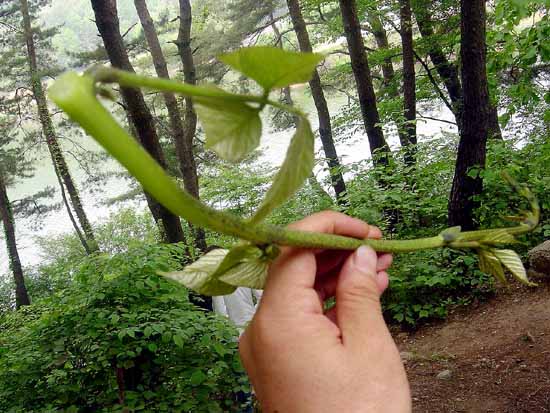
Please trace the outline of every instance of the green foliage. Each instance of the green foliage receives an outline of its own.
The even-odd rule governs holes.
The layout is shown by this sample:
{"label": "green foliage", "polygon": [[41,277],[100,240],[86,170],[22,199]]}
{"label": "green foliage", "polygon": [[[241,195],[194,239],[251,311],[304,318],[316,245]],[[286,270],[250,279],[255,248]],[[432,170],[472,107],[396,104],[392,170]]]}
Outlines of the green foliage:
{"label": "green foliage", "polygon": [[247,48],[242,48],[233,53],[220,56],[219,60],[254,80],[268,92],[275,88],[283,88],[290,85],[308,82],[311,78],[312,72],[320,62],[324,59],[323,55],[312,53],[301,53],[285,51],[279,48],[265,47],[249,47]]}
{"label": "green foliage", "polygon": [[257,223],[262,221],[270,212],[289,198],[301,187],[304,181],[312,172],[314,164],[314,138],[309,121],[306,119],[300,119],[296,132],[292,139],[283,164],[275,177],[272,185],[259,208],[251,220],[252,223]]}
{"label": "green foliage", "polygon": [[186,290],[162,280],[155,272],[180,266],[183,249],[180,245],[139,247],[111,258],[101,255],[87,259],[75,268],[75,282],[71,287],[16,313],[6,314],[0,318],[0,411],[12,412],[96,411],[101,412],[143,411],[156,412],[192,411],[203,412],[240,411],[234,399],[235,392],[248,388],[238,359],[235,338],[237,333],[225,320],[198,310],[188,302]]}
{"label": "green foliage", "polygon": [[196,108],[206,135],[206,148],[214,150],[222,159],[232,162],[239,162],[259,145],[262,131],[262,123],[259,115],[259,111],[242,102],[211,102],[207,105],[202,104],[197,104]]}
{"label": "green foliage", "polygon": [[[434,233],[446,228],[448,190],[451,186],[452,176],[454,142],[447,136],[418,145],[418,163],[416,168],[406,167],[400,160],[401,153],[397,153],[388,187],[381,191],[376,188],[377,171],[362,163],[349,166],[356,176],[348,183],[348,196],[351,205],[348,213],[380,226],[385,234],[393,227],[392,238],[405,239]],[[450,306],[465,303],[492,292],[492,279],[478,269],[478,258],[473,254],[444,251],[426,251],[397,255],[390,271],[391,281],[389,291],[383,296],[384,308],[389,320],[412,325],[426,319],[445,317]],[[506,169],[528,186],[538,199],[542,209],[541,225],[529,236],[528,241],[515,244],[514,248],[522,254],[544,240],[550,232],[550,218],[547,212],[550,208],[550,195],[547,189],[550,182],[547,165],[550,161],[550,142],[544,131],[537,130],[528,143],[509,141],[490,141],[487,161],[488,167],[482,172],[485,184],[477,219],[482,228],[508,226],[513,225],[505,219],[510,209],[526,208],[524,200],[503,183],[499,172]],[[398,206],[398,222],[390,222],[384,214],[384,210]],[[506,273],[502,267],[502,279]]]}
{"label": "green foliage", "polygon": [[200,294],[213,296],[218,295],[228,295],[235,291],[236,287],[223,282],[219,280],[219,269],[222,269],[228,250],[218,249],[209,252],[195,262],[186,266],[182,271],[168,272],[160,273],[167,278],[194,290]]}
{"label": "green foliage", "polygon": [[482,297],[492,291],[492,277],[478,270],[478,262],[475,256],[467,254],[458,254],[451,251],[424,251],[398,256],[390,272],[390,287],[382,299],[384,311],[389,321],[413,326],[422,321],[435,318],[444,318],[451,306],[468,303],[476,297]]}

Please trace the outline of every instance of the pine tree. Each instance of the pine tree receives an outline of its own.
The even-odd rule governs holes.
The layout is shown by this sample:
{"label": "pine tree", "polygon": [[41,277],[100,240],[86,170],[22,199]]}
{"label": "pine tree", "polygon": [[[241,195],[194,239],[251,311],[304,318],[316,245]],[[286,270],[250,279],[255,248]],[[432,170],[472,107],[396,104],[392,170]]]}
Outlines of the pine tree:
{"label": "pine tree", "polygon": [[[346,188],[336,150],[332,134],[332,130],[330,114],[318,71],[315,70],[312,78],[309,83],[312,95],[317,111],[319,122],[319,133],[329,168],[331,182],[335,192],[337,201],[342,206],[348,205],[345,198],[346,192]],[[287,4],[300,49],[303,52],[312,52],[313,49],[298,0],[287,0]]]}
{"label": "pine tree", "polygon": [[415,164],[415,150],[413,146],[417,144],[416,127],[416,90],[415,63],[413,42],[412,21],[411,15],[410,0],[400,0],[400,34],[402,39],[403,61],[403,90],[404,116],[406,123],[404,129],[406,133],[406,140],[402,138],[402,143],[406,148],[406,157],[405,161],[409,165]]}
{"label": "pine tree", "polygon": [[[24,0],[6,2],[3,6],[3,15],[10,18],[15,22],[18,18],[18,14],[21,13],[23,24],[23,40],[26,46],[25,60],[28,67],[27,75],[22,82],[29,82],[36,105],[40,123],[56,173],[60,178],[60,186],[63,192],[66,188],[71,204],[67,203],[67,212],[72,215],[71,206],[78,219],[78,225],[74,219],[75,230],[80,231],[79,224],[84,235],[81,239],[83,246],[87,252],[93,252],[98,250],[91,225],[83,208],[79,194],[58,141],[46,101],[42,81],[43,73],[38,66],[38,60],[35,39],[41,39],[52,35],[52,30],[44,32],[33,28],[28,1]],[[13,43],[8,50],[4,50],[5,54],[11,58],[11,63],[15,65],[22,63],[18,58],[19,48],[18,43],[21,39],[16,31],[10,36]]]}
{"label": "pine tree", "polygon": [[[163,96],[169,119],[170,129],[175,146],[180,170],[184,183],[185,189],[192,195],[198,199],[199,197],[199,188],[197,170],[195,158],[193,151],[193,143],[196,126],[196,115],[192,107],[192,103],[189,98],[186,101],[185,124],[182,119],[175,94],[166,91]],[[134,0],[135,5],[152,58],[156,73],[159,77],[170,78],[167,63],[160,44],[153,20],[151,17],[145,0]],[[203,229],[195,228],[195,244],[198,249],[204,251],[206,248],[205,235]],[[192,54],[190,63],[192,66]]]}
{"label": "pine tree", "polygon": [[461,226],[463,230],[470,230],[477,227],[474,217],[474,212],[479,203],[474,198],[482,192],[483,182],[481,174],[471,174],[473,168],[484,169],[486,156],[486,144],[488,135],[490,106],[486,70],[486,13],[484,0],[461,0],[461,70],[463,90],[463,105],[462,124],[454,177],[448,207],[448,220],[450,226]]}
{"label": "pine tree", "polygon": [[[166,168],[166,163],[151,113],[146,104],[142,93],[137,89],[122,87],[121,93],[129,119],[137,137],[143,146],[159,164]],[[110,0],[92,0],[91,4],[94,11],[96,23],[110,61],[114,67],[129,71],[134,71],[131,63],[120,32],[118,16],[115,2]],[[162,228],[165,241],[172,243],[184,241],[185,237],[179,218],[146,193],[148,205],[156,221]]]}
{"label": "pine tree", "polygon": [[384,137],[382,129],[380,125],[380,117],[377,108],[376,98],[369,64],[361,32],[361,28],[357,12],[355,0],[339,0],[341,14],[350,56],[352,69],[355,78],[361,111],[370,147],[371,154],[375,165],[388,165],[390,160],[390,149]]}

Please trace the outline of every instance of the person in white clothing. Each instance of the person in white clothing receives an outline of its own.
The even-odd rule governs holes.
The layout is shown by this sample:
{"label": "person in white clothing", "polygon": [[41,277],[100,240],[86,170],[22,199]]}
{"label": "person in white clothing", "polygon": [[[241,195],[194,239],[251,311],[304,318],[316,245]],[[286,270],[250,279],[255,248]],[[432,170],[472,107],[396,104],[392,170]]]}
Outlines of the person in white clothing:
{"label": "person in white clothing", "polygon": [[[262,291],[239,286],[232,294],[221,296],[216,296],[212,297],[213,311],[227,317],[236,325],[240,338],[248,324],[254,316],[262,295]],[[243,413],[253,413],[253,409],[252,394],[247,392],[240,391],[236,396],[238,401],[245,405]]]}
{"label": "person in white clothing", "polygon": [[217,313],[227,317],[236,325],[240,336],[254,315],[262,295],[262,291],[239,286],[232,294],[213,297],[213,310]]}

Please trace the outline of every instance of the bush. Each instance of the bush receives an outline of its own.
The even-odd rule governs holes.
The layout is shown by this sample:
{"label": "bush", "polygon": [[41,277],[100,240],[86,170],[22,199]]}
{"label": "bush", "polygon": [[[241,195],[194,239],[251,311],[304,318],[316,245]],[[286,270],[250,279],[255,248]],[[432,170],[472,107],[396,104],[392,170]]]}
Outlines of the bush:
{"label": "bush", "polygon": [[19,311],[2,315],[0,324],[0,412],[97,412],[138,411],[197,412],[238,411],[240,407],[233,399],[236,392],[249,388],[238,358],[235,329],[220,317],[199,311],[188,302],[187,291],[157,276],[156,271],[178,268],[183,246],[145,246],[111,258],[101,255],[85,259],[75,271],[73,286]]}
{"label": "bush", "polygon": [[[447,137],[418,145],[418,164],[416,168],[406,168],[401,160],[402,153],[397,153],[391,176],[384,179],[387,185],[382,191],[376,180],[377,176],[385,172],[366,168],[363,163],[351,167],[356,176],[347,184],[351,206],[348,213],[381,227],[386,237],[402,239],[432,236],[447,228],[447,209],[449,189],[452,183],[455,154],[453,141]],[[390,270],[391,286],[382,299],[388,320],[411,325],[432,318],[444,318],[450,305],[467,303],[476,297],[490,293],[493,288],[493,280],[479,270],[475,252],[462,253],[436,250],[397,255],[393,266]],[[490,141],[488,146],[487,169],[483,171],[472,170],[471,174],[482,173],[484,178],[484,193],[479,197],[480,207],[477,211],[477,220],[483,228],[515,225],[502,218],[528,207],[524,200],[512,191],[502,179],[499,172],[507,170],[520,182],[529,186],[539,200],[541,208],[541,226],[524,238],[526,242],[516,245],[514,249],[525,254],[531,248],[550,236],[550,190],[550,177],[547,166],[550,162],[550,142],[544,133],[530,138],[529,143],[512,141]],[[398,219],[390,223],[385,211],[391,211]]]}
{"label": "bush", "polygon": [[413,326],[420,321],[436,318],[443,318],[447,316],[449,306],[469,303],[474,297],[480,297],[492,292],[493,284],[493,278],[481,272],[478,268],[477,257],[469,254],[463,254],[448,250],[435,250],[407,254],[398,257],[391,270],[390,281],[390,287],[382,299],[385,316],[391,321]]}

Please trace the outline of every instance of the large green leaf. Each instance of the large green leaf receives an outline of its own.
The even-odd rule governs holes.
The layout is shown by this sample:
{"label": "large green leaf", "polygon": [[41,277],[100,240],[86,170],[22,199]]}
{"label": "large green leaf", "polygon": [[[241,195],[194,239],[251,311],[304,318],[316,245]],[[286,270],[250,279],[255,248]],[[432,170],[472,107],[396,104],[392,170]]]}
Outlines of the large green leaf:
{"label": "large green leaf", "polygon": [[304,83],[309,81],[316,66],[323,60],[324,56],[320,54],[310,53],[299,53],[290,51],[286,51],[279,48],[267,47],[254,47],[242,48],[235,52],[219,56],[219,60],[254,80],[268,91],[274,88],[283,88],[290,85]]}
{"label": "large green leaf", "polygon": [[535,286],[536,284],[531,282],[528,278],[523,264],[519,256],[516,252],[512,250],[502,249],[496,249],[492,251],[494,254],[507,269],[511,272],[513,276],[521,282],[527,285],[531,286]]}
{"label": "large green leaf", "polygon": [[201,294],[210,296],[225,295],[230,294],[235,291],[236,287],[223,282],[217,279],[215,275],[229,251],[222,249],[216,249],[206,254],[195,262],[185,267],[182,271],[167,273],[161,272],[160,274],[185,286]]}
{"label": "large green leaf", "polygon": [[267,275],[269,263],[278,253],[266,253],[261,249],[253,245],[247,244],[232,248],[226,256],[214,275],[214,277],[225,283],[238,287],[245,287],[257,289],[263,289]]}
{"label": "large green leaf", "polygon": [[300,122],[287,151],[286,157],[284,162],[277,174],[272,185],[268,191],[265,198],[257,212],[251,219],[251,223],[257,223],[264,219],[274,208],[283,203],[299,189],[303,183],[311,173],[314,165],[314,138],[309,121],[304,118],[300,118]]}
{"label": "large green leaf", "polygon": [[505,285],[507,281],[504,272],[504,270],[499,260],[493,253],[493,251],[484,249],[478,251],[479,255],[479,260],[480,270],[485,273],[493,276]]}
{"label": "large green leaf", "polygon": [[255,245],[247,244],[243,245],[239,245],[235,247],[231,248],[218,267],[215,273],[214,272],[214,277],[219,279],[221,277],[228,271],[239,264],[244,262],[248,262],[258,260],[263,256],[263,251]]}
{"label": "large green leaf", "polygon": [[245,103],[241,102],[236,102],[205,99],[196,99],[196,109],[205,132],[206,136],[206,147],[215,151],[221,158],[233,162],[237,162],[241,160],[259,145],[262,131],[262,123],[259,114],[259,110],[251,107]]}
{"label": "large green leaf", "polygon": [[269,267],[269,262],[262,259],[258,259],[248,262],[243,262],[232,268],[223,274],[219,279],[224,282],[231,285],[251,288],[256,289],[263,289],[266,281]]}

